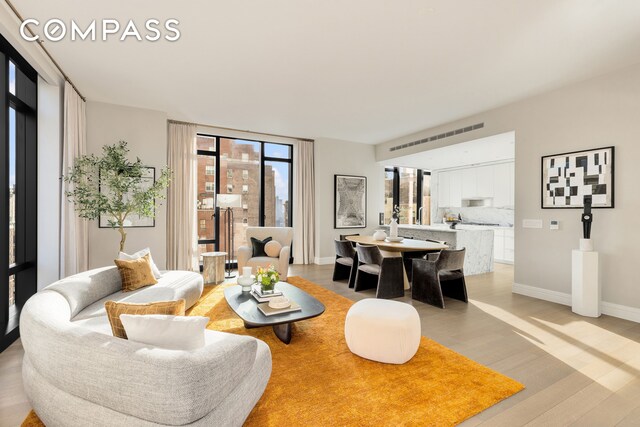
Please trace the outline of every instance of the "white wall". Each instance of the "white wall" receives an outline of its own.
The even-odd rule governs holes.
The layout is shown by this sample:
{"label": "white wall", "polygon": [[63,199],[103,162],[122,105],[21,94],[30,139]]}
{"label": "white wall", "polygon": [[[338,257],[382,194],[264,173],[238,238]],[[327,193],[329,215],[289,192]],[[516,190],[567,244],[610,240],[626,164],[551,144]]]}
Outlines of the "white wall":
{"label": "white wall", "polygon": [[38,198],[38,208],[37,229],[38,239],[37,286],[39,290],[59,279],[60,201],[60,191],[62,128],[63,115],[62,110],[63,86],[48,85],[42,78],[38,78]]}
{"label": "white wall", "polygon": [[[637,124],[640,107],[640,64],[610,74],[575,84],[541,95],[376,146],[376,158],[380,161],[400,154],[405,155],[425,150],[425,144],[390,153],[389,148],[401,141],[407,141],[480,122],[486,123],[483,129],[437,141],[432,147],[447,145],[514,130],[516,134],[515,172],[515,290],[550,299],[567,302],[566,296],[571,292],[571,250],[577,247],[582,231],[579,210],[540,209],[541,183],[540,156],[612,145],[616,146],[615,181],[615,209],[597,209],[594,213],[592,237],[601,257],[600,266],[604,306],[610,314],[640,320],[640,295],[636,267],[639,253],[640,229],[636,224],[640,205],[640,192],[638,184],[637,160],[640,156],[640,128]],[[522,229],[522,219],[544,219],[544,229]],[[561,221],[560,231],[549,231],[549,223],[552,219]]]}
{"label": "white wall", "polygon": [[[94,102],[87,102],[87,153],[100,154],[104,145],[112,145],[123,139],[128,142],[130,158],[140,157],[145,165],[156,167],[156,176],[167,163],[167,113],[130,107]],[[148,246],[151,250],[154,261],[161,269],[165,268],[166,260],[166,200],[162,200],[157,208],[155,228],[127,228],[126,251],[133,252]],[[89,227],[89,268],[111,265],[118,253],[120,235],[116,230],[98,227],[97,221],[93,221]]]}
{"label": "white wall", "polygon": [[[340,234],[373,234],[374,230],[378,228],[378,214],[383,211],[384,197],[384,167],[375,162],[375,146],[338,140],[321,138],[316,140],[314,145],[315,155],[316,219],[316,248],[315,253],[316,263],[332,263],[335,258],[334,239],[338,238]],[[367,229],[334,229],[334,174],[367,176]]]}

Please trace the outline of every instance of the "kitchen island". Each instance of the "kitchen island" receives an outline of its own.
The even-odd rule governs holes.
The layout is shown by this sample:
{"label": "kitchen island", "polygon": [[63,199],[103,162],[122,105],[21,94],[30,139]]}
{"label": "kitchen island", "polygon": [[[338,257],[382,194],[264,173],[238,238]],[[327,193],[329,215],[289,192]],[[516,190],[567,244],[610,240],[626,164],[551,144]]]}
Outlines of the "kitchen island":
{"label": "kitchen island", "polygon": [[[422,240],[433,240],[442,241],[452,249],[457,249],[466,248],[464,268],[465,275],[472,275],[486,273],[493,271],[494,255],[494,231],[491,227],[471,226],[460,224],[454,229],[450,229],[447,224],[426,226],[418,225],[398,225],[398,235],[405,238],[410,238]],[[381,226],[380,228],[389,233],[389,226]]]}

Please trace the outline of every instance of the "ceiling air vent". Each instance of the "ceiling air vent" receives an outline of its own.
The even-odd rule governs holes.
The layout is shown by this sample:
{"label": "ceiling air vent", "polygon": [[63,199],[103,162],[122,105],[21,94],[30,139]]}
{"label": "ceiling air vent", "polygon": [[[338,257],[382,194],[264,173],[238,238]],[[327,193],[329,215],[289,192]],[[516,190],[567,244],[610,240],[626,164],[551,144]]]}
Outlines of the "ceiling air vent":
{"label": "ceiling air vent", "polygon": [[485,123],[479,123],[473,125],[446,132],[428,137],[418,140],[395,146],[391,147],[388,151],[395,151],[422,144],[445,138],[483,128]]}

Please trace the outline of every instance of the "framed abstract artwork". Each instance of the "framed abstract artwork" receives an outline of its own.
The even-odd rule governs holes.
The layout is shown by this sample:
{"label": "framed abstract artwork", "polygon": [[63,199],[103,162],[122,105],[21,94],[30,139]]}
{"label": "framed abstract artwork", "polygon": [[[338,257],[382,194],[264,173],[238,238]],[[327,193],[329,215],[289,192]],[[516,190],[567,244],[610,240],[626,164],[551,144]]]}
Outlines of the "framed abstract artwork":
{"label": "framed abstract artwork", "polygon": [[367,178],[363,176],[334,175],[334,229],[366,228],[367,206]]}
{"label": "framed abstract artwork", "polygon": [[552,155],[542,157],[542,175],[541,208],[583,208],[584,196],[592,195],[592,208],[614,208],[614,146]]}
{"label": "framed abstract artwork", "polygon": [[[153,227],[155,227],[155,217],[144,217],[134,214],[129,214],[124,222],[123,228]],[[144,188],[151,187],[155,181],[155,167],[144,167],[143,184]],[[111,227],[108,221],[114,217],[103,213],[99,219],[99,228],[111,228]],[[101,192],[104,191],[101,187]]]}

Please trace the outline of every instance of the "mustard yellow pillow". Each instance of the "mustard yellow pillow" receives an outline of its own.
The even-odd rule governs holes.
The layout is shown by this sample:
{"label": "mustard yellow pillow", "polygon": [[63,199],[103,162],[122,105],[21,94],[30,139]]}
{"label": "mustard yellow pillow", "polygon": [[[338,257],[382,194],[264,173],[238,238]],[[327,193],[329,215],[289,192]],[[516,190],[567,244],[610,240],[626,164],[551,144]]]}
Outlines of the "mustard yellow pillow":
{"label": "mustard yellow pillow", "polygon": [[135,260],[114,260],[120,274],[122,283],[122,289],[124,292],[131,291],[150,285],[158,283],[153,274],[149,254]]}
{"label": "mustard yellow pillow", "polygon": [[105,308],[112,330],[113,335],[116,337],[127,339],[127,335],[120,319],[120,315],[124,314],[139,315],[149,315],[154,314],[167,315],[184,316],[186,303],[184,299],[180,299],[176,301],[164,301],[148,303],[120,303],[113,301],[109,301],[105,302]]}

